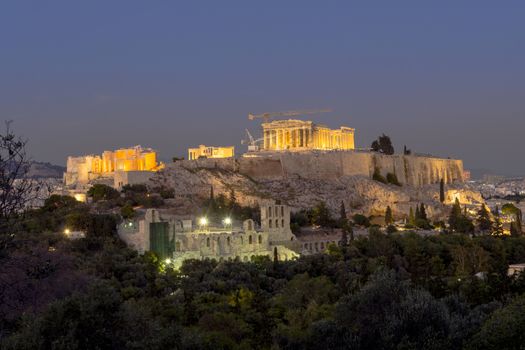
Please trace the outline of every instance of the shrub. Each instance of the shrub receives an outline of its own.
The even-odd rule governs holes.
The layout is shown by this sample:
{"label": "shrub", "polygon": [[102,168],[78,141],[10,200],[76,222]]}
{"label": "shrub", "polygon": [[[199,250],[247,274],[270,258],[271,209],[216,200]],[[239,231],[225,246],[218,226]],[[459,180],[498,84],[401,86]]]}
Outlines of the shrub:
{"label": "shrub", "polygon": [[392,184],[398,186],[402,186],[400,182],[399,182],[396,174],[394,173],[387,173],[386,181],[390,184]]}
{"label": "shrub", "polygon": [[103,184],[95,184],[88,190],[87,195],[92,198],[94,202],[101,200],[108,200],[115,199],[120,197],[120,193],[118,191],[111,187]]}
{"label": "shrub", "polygon": [[396,227],[393,225],[388,225],[386,229],[386,232],[389,233],[394,233],[398,231]]}
{"label": "shrub", "polygon": [[376,167],[373,174],[372,179],[379,182],[386,184],[387,182],[387,181],[383,175],[381,175],[379,168]]}
{"label": "shrub", "polygon": [[371,226],[370,225],[370,220],[365,216],[361,214],[355,214],[353,217],[353,222],[357,225],[367,227]]}

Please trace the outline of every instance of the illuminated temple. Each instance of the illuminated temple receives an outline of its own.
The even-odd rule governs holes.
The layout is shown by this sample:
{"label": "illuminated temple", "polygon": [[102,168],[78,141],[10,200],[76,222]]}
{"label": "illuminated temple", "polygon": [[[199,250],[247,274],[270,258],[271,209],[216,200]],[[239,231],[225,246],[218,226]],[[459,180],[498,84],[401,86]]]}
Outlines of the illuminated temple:
{"label": "illuminated temple", "polygon": [[143,148],[140,146],[134,146],[136,147],[120,149],[112,151],[105,151],[100,155],[72,156],[68,157],[67,162],[67,170],[64,177],[66,185],[74,184],[78,183],[82,184],[104,176],[108,176],[117,172],[151,172],[159,170],[162,166],[157,160],[157,152],[149,148]]}
{"label": "illuminated temple", "polygon": [[354,139],[354,133],[355,129],[346,127],[341,127],[338,129],[331,129],[323,125],[317,124],[310,121],[294,120],[277,120],[269,122],[262,123],[263,131],[263,150],[269,150],[273,151],[277,150],[351,150],[355,148]]}

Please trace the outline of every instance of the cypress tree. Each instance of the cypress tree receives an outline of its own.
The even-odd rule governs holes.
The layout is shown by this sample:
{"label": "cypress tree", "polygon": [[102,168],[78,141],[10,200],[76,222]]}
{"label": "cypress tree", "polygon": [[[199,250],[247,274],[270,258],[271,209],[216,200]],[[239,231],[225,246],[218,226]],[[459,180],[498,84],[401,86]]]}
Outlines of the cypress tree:
{"label": "cypress tree", "polygon": [[416,221],[421,218],[420,208],[419,205],[416,205],[415,215],[415,219]]}
{"label": "cypress tree", "polygon": [[421,203],[419,213],[420,219],[424,219],[422,220],[428,221],[428,220],[425,207],[423,203]]}
{"label": "cypress tree", "polygon": [[440,183],[440,202],[443,203],[444,203],[445,199],[445,185],[444,180],[445,179],[441,178]]}
{"label": "cypress tree", "polygon": [[273,259],[274,266],[275,265],[277,265],[279,260],[278,258],[278,254],[277,247],[274,247],[273,256],[274,254]]}
{"label": "cypress tree", "polygon": [[390,206],[387,206],[385,214],[385,224],[387,225],[391,225],[394,221],[394,220],[391,208]]}
{"label": "cypress tree", "polygon": [[230,192],[229,201],[229,205],[232,210],[236,205],[236,197],[234,189],[231,189]]}
{"label": "cypress tree", "polygon": [[453,231],[457,231],[462,216],[462,212],[460,204],[458,199],[456,198],[455,202],[451,210],[451,212],[448,219],[449,228]]}
{"label": "cypress tree", "polygon": [[341,201],[340,212],[340,219],[341,223],[345,223],[347,221],[347,217],[344,203],[345,202]]}
{"label": "cypress tree", "polygon": [[346,227],[343,227],[342,231],[341,244],[342,247],[346,247],[348,244],[348,236]]}
{"label": "cypress tree", "polygon": [[410,207],[408,222],[410,226],[415,227],[415,217],[414,212],[412,207]]}

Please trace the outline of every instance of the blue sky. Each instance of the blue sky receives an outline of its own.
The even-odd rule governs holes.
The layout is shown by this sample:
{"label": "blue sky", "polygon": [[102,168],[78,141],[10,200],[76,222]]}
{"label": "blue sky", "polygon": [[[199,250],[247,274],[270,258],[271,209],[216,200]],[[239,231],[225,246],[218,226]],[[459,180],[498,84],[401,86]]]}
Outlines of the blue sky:
{"label": "blue sky", "polygon": [[140,144],[158,149],[164,159],[186,155],[186,148],[200,144],[239,145],[246,128],[259,133],[258,123],[247,120],[247,113],[296,109],[332,108],[333,112],[311,118],[334,127],[345,125],[356,128],[356,144],[365,148],[381,132],[390,135],[399,150],[405,145],[417,152],[462,158],[467,168],[483,168],[506,174],[525,174],[524,148],[525,116],[525,3],[517,1],[442,1],[436,2],[408,1],[259,1],[39,1],[7,0],[0,3],[0,119],[13,119],[16,130],[30,140],[30,151],[35,159],[63,164],[68,154],[98,153],[105,149]]}

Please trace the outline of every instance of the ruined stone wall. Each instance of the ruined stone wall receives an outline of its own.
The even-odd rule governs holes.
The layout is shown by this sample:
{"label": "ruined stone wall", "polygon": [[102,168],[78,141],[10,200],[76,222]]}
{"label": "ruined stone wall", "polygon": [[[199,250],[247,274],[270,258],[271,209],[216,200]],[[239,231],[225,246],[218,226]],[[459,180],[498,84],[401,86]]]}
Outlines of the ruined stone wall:
{"label": "ruined stone wall", "polygon": [[265,156],[240,158],[234,160],[218,159],[203,159],[192,161],[183,161],[186,168],[220,168],[239,172],[256,180],[277,180],[293,176],[299,176],[307,179],[330,180],[335,180],[345,176],[353,176],[357,175],[371,177],[376,167],[385,178],[388,173],[395,173],[400,183],[418,187],[439,182],[442,177],[446,183],[463,182],[463,164],[461,160],[437,158],[427,156],[407,155],[385,155],[369,152],[347,151],[328,151],[324,152],[293,152],[269,153]]}

